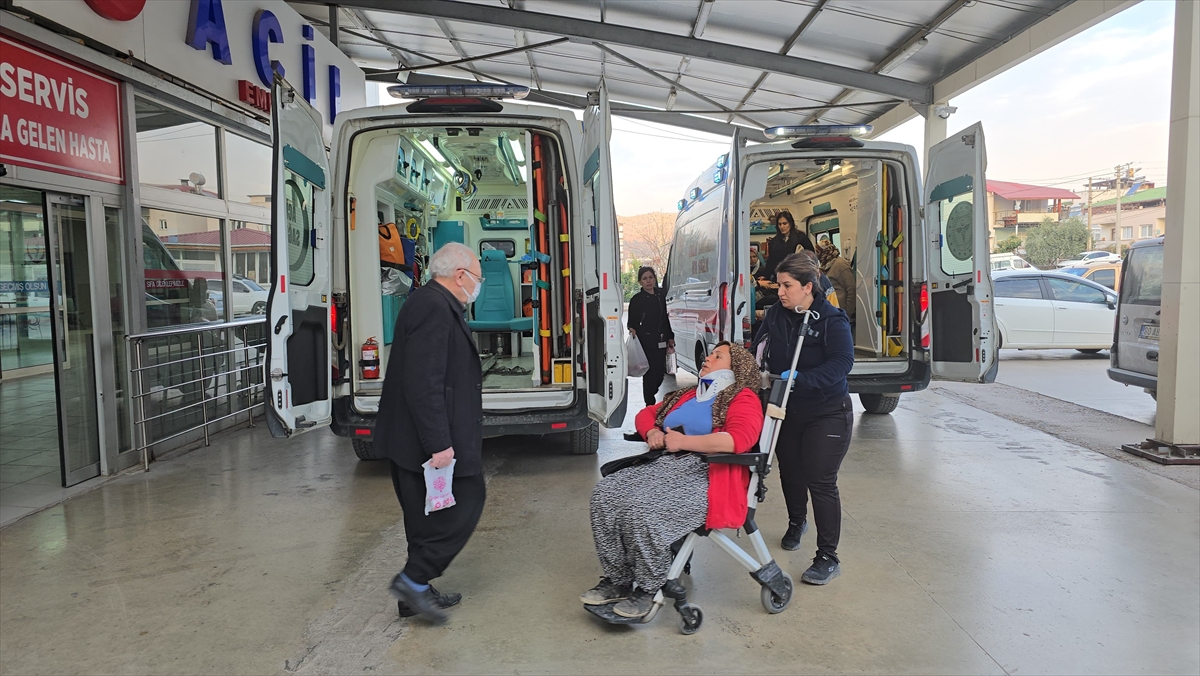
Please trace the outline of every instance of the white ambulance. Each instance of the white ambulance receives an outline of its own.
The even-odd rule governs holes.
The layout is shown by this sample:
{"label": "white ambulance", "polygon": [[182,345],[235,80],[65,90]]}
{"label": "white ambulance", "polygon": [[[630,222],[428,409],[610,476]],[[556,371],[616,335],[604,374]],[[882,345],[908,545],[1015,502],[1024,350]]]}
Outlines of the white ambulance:
{"label": "white ambulance", "polygon": [[916,150],[906,145],[860,140],[870,126],[822,125],[772,128],[765,132],[774,142],[749,146],[735,137],[733,147],[691,184],[681,200],[665,282],[666,295],[680,366],[695,373],[705,356],[722,340],[749,342],[758,324],[755,313],[771,302],[770,291],[757,286],[751,272],[751,248],[764,263],[775,231],[770,219],[785,210],[816,246],[828,242],[854,273],[854,294],[838,301],[854,322],[855,364],[848,383],[869,413],[888,413],[896,407],[901,393],[924,389],[932,378],[991,382],[997,365],[993,325],[983,129],[978,123],[932,147],[923,191]]}
{"label": "white ambulance", "polygon": [[320,117],[296,90],[281,80],[274,89],[273,284],[268,307],[267,420],[274,436],[286,436],[330,425],[335,433],[351,438],[359,458],[374,458],[371,440],[387,366],[395,317],[412,287],[429,281],[424,269],[430,255],[447,242],[462,242],[481,255],[485,286],[466,316],[482,355],[484,436],[568,433],[573,453],[596,453],[600,424],[619,427],[624,419],[626,383],[617,225],[611,190],[608,101],[603,89],[592,96],[581,125],[570,111],[515,103],[526,88],[471,84],[447,87],[393,86],[393,95],[413,102],[344,112],[338,116],[327,155]]}

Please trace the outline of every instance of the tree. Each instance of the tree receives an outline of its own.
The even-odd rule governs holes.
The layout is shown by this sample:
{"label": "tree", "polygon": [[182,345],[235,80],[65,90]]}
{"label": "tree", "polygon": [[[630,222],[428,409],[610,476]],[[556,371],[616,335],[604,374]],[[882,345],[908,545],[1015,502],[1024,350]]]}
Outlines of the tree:
{"label": "tree", "polygon": [[1022,246],[1023,242],[1018,236],[1012,235],[1005,239],[997,242],[995,250],[993,253],[1012,253]]}
{"label": "tree", "polygon": [[623,243],[625,248],[644,265],[654,268],[661,277],[666,267],[674,234],[675,215],[667,212],[653,212],[629,217],[618,216],[618,221],[623,229]]}
{"label": "tree", "polygon": [[637,271],[641,266],[641,262],[635,258],[630,261],[630,268],[621,272],[621,281],[624,298],[627,303],[640,288],[637,278]]}
{"label": "tree", "polygon": [[1028,261],[1039,268],[1051,268],[1061,261],[1070,259],[1086,249],[1088,242],[1087,225],[1077,217],[1060,222],[1054,222],[1048,217],[1043,220],[1041,225],[1030,231],[1025,240],[1024,247]]}

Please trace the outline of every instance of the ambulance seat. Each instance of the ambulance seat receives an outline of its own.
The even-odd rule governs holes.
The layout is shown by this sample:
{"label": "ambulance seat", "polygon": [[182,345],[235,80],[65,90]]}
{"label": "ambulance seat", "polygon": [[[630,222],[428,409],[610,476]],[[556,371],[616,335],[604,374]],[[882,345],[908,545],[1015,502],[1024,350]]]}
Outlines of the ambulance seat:
{"label": "ambulance seat", "polygon": [[520,345],[520,332],[533,331],[533,317],[519,317],[517,312],[513,280],[509,262],[503,251],[490,249],[482,251],[481,268],[484,279],[483,286],[479,296],[473,304],[474,318],[467,323],[473,332],[484,333],[512,333],[513,352],[519,353]]}

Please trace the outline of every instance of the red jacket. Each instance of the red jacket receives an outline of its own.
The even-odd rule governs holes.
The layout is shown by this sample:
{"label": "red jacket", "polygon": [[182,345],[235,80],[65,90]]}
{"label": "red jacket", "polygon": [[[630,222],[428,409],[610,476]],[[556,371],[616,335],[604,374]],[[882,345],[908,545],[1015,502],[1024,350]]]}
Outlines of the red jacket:
{"label": "red jacket", "polygon": [[[744,524],[747,512],[747,492],[749,481],[749,468],[741,465],[709,464],[708,510],[705,527],[709,529],[728,528],[739,528]],[[742,389],[730,403],[724,427],[714,428],[713,432],[727,432],[733,439],[735,453],[743,453],[752,449],[759,439],[764,420],[761,403],[757,395],[749,389]],[[637,414],[635,424],[638,432],[644,439],[649,430],[654,428],[659,407],[664,404],[660,403],[646,408]],[[683,396],[675,407],[695,398],[694,391]]]}

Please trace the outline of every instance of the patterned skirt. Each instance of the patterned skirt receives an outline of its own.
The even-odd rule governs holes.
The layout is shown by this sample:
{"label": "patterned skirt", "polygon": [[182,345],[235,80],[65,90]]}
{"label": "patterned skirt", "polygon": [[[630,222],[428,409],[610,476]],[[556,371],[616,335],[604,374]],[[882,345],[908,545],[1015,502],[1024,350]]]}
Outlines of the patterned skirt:
{"label": "patterned skirt", "polygon": [[688,533],[704,525],[707,516],[708,467],[697,454],[666,454],[654,461],[624,469],[601,479],[593,491],[590,503],[591,522],[596,549],[605,576],[617,584],[628,586],[635,583],[639,589],[652,593],[663,587],[673,556],[669,547]]}

